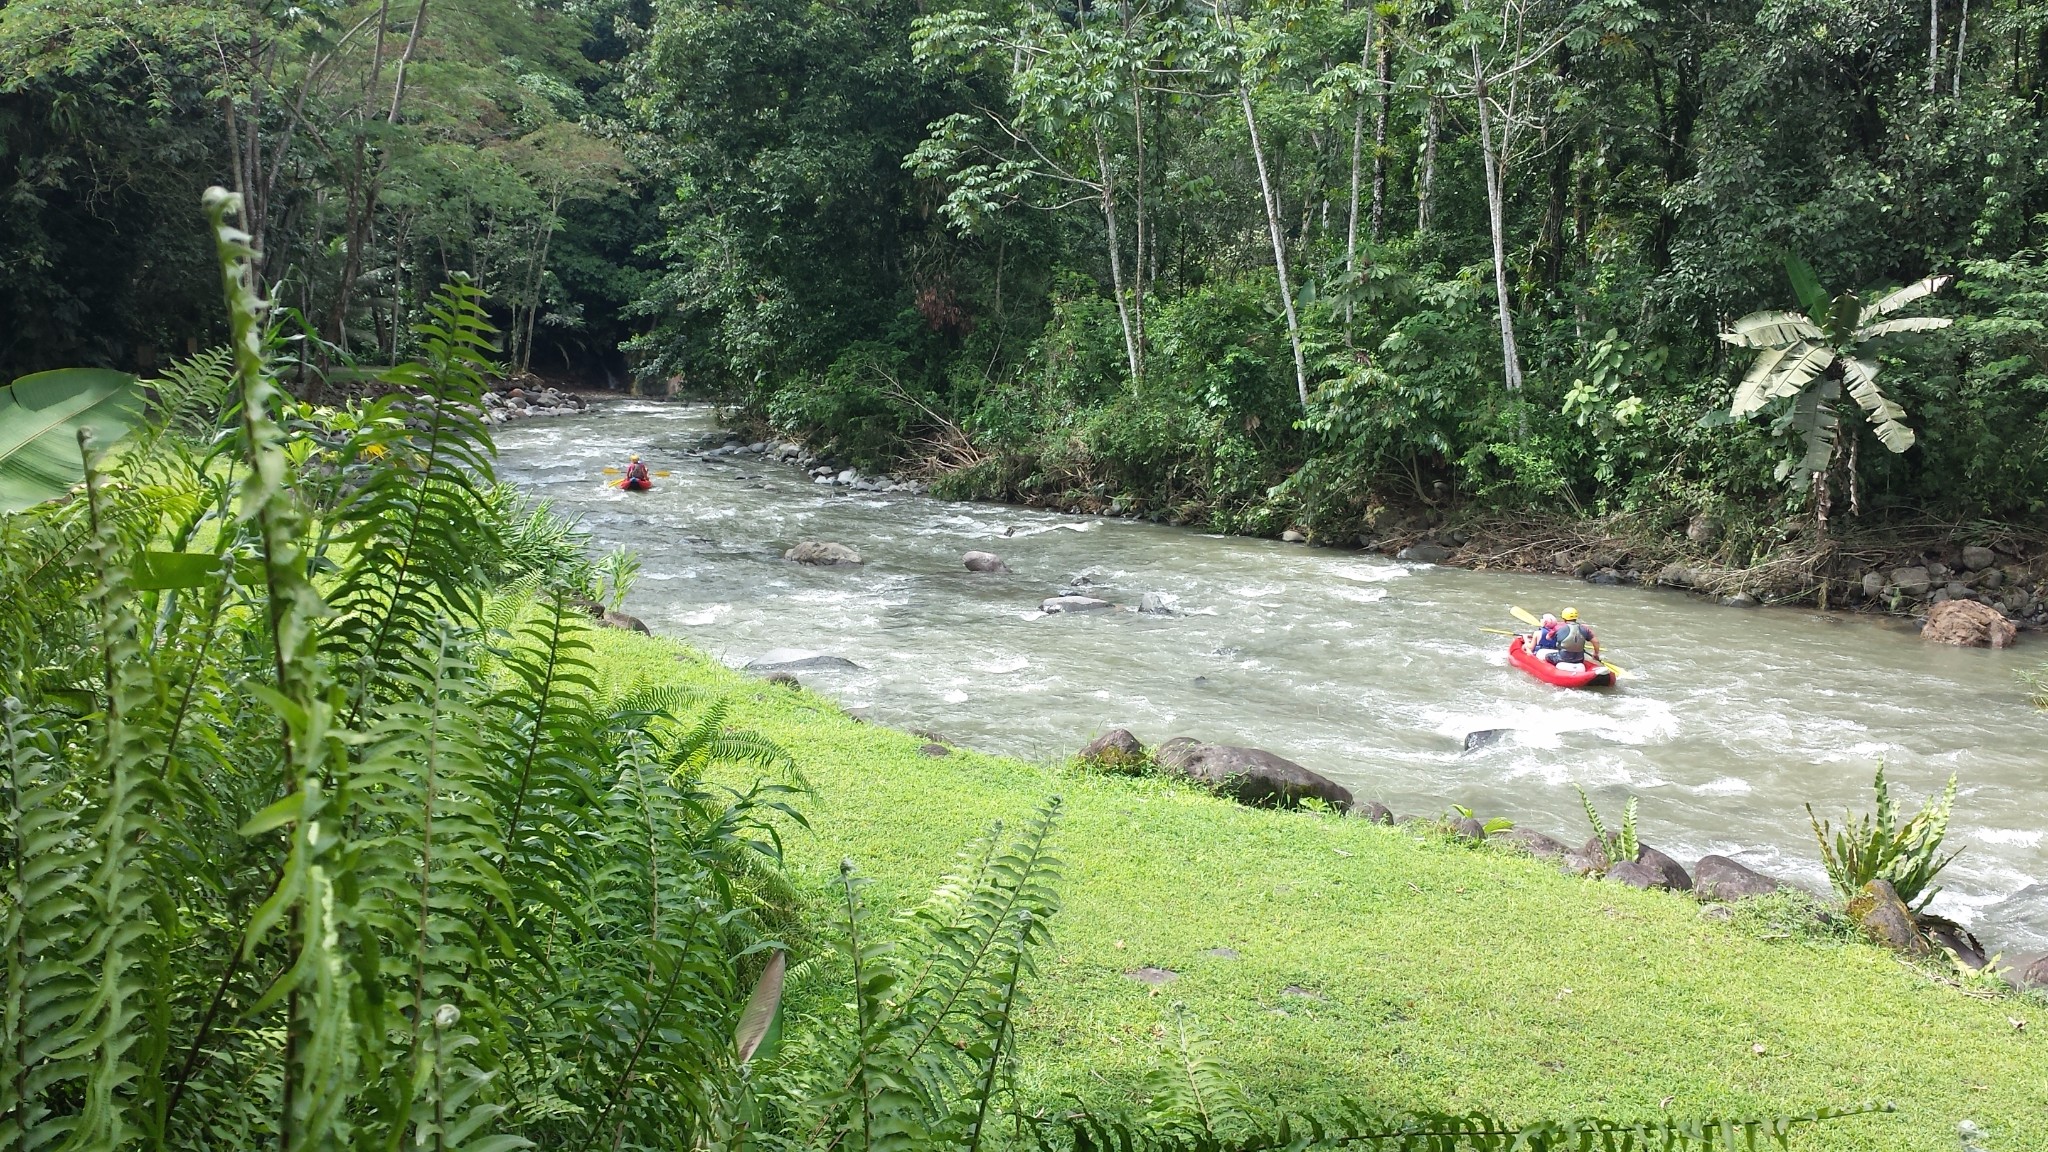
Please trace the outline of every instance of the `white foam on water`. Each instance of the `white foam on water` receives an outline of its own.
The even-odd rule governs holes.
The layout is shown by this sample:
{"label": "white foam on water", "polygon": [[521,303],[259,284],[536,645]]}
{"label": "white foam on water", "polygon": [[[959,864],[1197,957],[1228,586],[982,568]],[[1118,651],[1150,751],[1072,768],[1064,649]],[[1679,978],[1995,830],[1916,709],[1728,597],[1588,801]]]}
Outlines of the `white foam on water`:
{"label": "white foam on water", "polygon": [[1233,588],[1226,588],[1225,592],[1232,597],[1249,600],[1278,595],[1285,591],[1285,584],[1273,584],[1269,585],[1249,585]]}
{"label": "white foam on water", "polygon": [[1753,789],[1749,782],[1740,778],[1724,776],[1693,787],[1690,790],[1698,794],[1711,796],[1742,795],[1750,793]]}
{"label": "white foam on water", "polygon": [[939,694],[943,702],[950,704],[958,704],[965,703],[969,698],[967,693],[959,690],[949,690]]}
{"label": "white foam on water", "polygon": [[1977,828],[1966,832],[1962,839],[1966,841],[1973,839],[1995,844],[2029,847],[2039,845],[2043,839],[2043,833],[2039,831],[2007,829]]}
{"label": "white foam on water", "polygon": [[1386,599],[1389,593],[1384,587],[1358,589],[1340,586],[1330,589],[1331,594],[1337,598],[1351,602],[1363,604],[1377,603]]}
{"label": "white foam on water", "polygon": [[1409,576],[1411,572],[1403,566],[1391,564],[1378,564],[1344,563],[1331,566],[1328,570],[1330,574],[1344,579],[1370,583],[1381,583]]}
{"label": "white foam on water", "polygon": [[687,627],[700,627],[712,624],[728,615],[731,607],[724,604],[718,604],[678,618],[678,623]]}
{"label": "white foam on water", "polygon": [[1022,655],[972,665],[976,670],[984,673],[996,675],[1008,674],[1026,670],[1030,665],[1030,660]]}

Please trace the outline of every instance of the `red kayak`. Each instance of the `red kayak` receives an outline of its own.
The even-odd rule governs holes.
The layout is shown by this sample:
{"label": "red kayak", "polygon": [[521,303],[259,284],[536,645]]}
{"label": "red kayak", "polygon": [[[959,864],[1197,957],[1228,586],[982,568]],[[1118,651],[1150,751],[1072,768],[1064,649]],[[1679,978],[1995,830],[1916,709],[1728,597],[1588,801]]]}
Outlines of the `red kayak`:
{"label": "red kayak", "polygon": [[653,486],[649,480],[639,480],[624,479],[615,482],[615,486],[627,491],[649,491]]}
{"label": "red kayak", "polygon": [[1580,671],[1565,671],[1525,651],[1525,638],[1518,635],[1511,640],[1508,654],[1510,663],[1540,680],[1556,686],[1574,688],[1612,685],[1614,681],[1613,671],[1599,662],[1590,662]]}

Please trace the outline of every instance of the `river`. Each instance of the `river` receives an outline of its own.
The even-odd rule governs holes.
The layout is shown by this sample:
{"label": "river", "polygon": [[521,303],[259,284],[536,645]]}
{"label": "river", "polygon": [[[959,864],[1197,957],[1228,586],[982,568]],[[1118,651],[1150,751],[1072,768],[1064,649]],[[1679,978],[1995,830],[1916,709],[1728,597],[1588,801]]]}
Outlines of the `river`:
{"label": "river", "polygon": [[[1962,781],[1948,843],[1962,849],[1934,906],[2010,953],[2048,949],[2048,721],[2031,707],[2014,674],[2048,654],[2039,636],[2003,653],[1926,645],[1900,622],[1800,610],[1723,608],[1680,593],[1591,586],[1559,577],[1479,572],[1127,521],[824,488],[790,465],[684,454],[715,422],[705,407],[617,400],[579,416],[527,420],[498,429],[501,476],[580,519],[602,546],[628,545],[643,567],[625,606],[659,633],[680,637],[737,666],[772,648],[814,649],[852,659],[860,670],[799,673],[804,683],[878,723],[935,731],[966,747],[1038,760],[1061,758],[1110,727],[1128,727],[1149,745],[1174,735],[1267,747],[1404,814],[1438,814],[1453,802],[1576,842],[1587,834],[1575,782],[1615,820],[1627,795],[1639,796],[1642,837],[1685,861],[1719,852],[1819,891],[1827,888],[1803,805],[1828,818],[1869,808],[1871,775],[1879,760],[1911,812],[1954,772]],[[1509,604],[1552,610],[1574,603],[1630,675],[1612,692],[1564,692],[1508,668],[1502,638],[1481,629],[1513,627]],[[1037,603],[1091,570],[1100,596],[1131,606],[1147,591],[1167,596],[1180,613],[1040,616]],[[799,539],[834,540],[859,549],[864,568],[814,569],[783,562],[780,554]],[[647,494],[606,488],[601,470],[631,450],[672,473]],[[1014,575],[974,575],[960,564],[965,550],[998,552]],[[1469,753],[1463,736],[1487,728],[1512,733]]]}

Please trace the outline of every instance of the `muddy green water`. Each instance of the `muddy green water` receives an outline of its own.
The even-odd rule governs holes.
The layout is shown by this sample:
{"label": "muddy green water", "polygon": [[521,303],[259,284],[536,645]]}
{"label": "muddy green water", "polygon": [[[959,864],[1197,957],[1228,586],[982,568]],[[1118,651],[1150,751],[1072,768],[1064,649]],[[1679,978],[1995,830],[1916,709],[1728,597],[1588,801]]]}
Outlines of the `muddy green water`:
{"label": "muddy green water", "polygon": [[[850,658],[860,670],[798,673],[805,683],[879,723],[933,730],[970,748],[1042,760],[1063,756],[1109,727],[1129,727],[1150,745],[1175,734],[1273,749],[1405,814],[1439,812],[1454,802],[1577,842],[1587,834],[1572,783],[1617,815],[1626,794],[1640,796],[1643,837],[1686,861],[1713,851],[1824,890],[1804,803],[1826,816],[1866,806],[1877,761],[1914,805],[1956,771],[1963,782],[1949,841],[1965,848],[1936,906],[2012,952],[2048,946],[2048,720],[2030,708],[2014,673],[2048,655],[2039,636],[2006,653],[1930,646],[1896,623],[1802,611],[1725,609],[1676,593],[1594,587],[1563,579],[1400,564],[1380,557],[1129,522],[824,488],[790,466],[685,454],[714,421],[706,408],[616,401],[579,417],[524,421],[499,430],[503,476],[580,517],[601,544],[631,546],[644,567],[625,609],[737,666],[773,648],[806,648]],[[1512,626],[1508,604],[1551,610],[1575,603],[1631,676],[1609,693],[1551,689],[1506,666],[1503,639],[1480,629]],[[1040,616],[1038,602],[1091,570],[1104,597],[1133,607],[1146,591],[1172,598],[1180,615]],[[605,487],[600,471],[630,450],[672,473],[654,492],[630,495]],[[852,544],[868,561],[861,569],[805,569],[779,558],[801,538]],[[1004,556],[1013,576],[972,575],[959,556],[977,548]],[[1462,737],[1483,728],[1513,730],[1497,743],[1466,753]]]}

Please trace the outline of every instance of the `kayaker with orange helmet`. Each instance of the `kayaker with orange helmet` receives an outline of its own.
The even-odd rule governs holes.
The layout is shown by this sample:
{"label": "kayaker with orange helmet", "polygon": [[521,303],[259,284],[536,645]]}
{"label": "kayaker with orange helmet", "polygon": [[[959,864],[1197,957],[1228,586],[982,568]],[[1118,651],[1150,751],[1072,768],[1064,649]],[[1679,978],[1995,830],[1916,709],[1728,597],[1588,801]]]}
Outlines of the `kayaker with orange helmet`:
{"label": "kayaker with orange helmet", "polygon": [[1557,626],[1552,634],[1555,647],[1541,652],[1543,659],[1552,664],[1586,664],[1589,653],[1596,663],[1599,655],[1599,645],[1591,628],[1579,621],[1579,615],[1575,608],[1567,607],[1559,614]]}
{"label": "kayaker with orange helmet", "polygon": [[637,454],[632,454],[619,486],[627,490],[645,490],[651,488],[651,478],[648,469]]}

